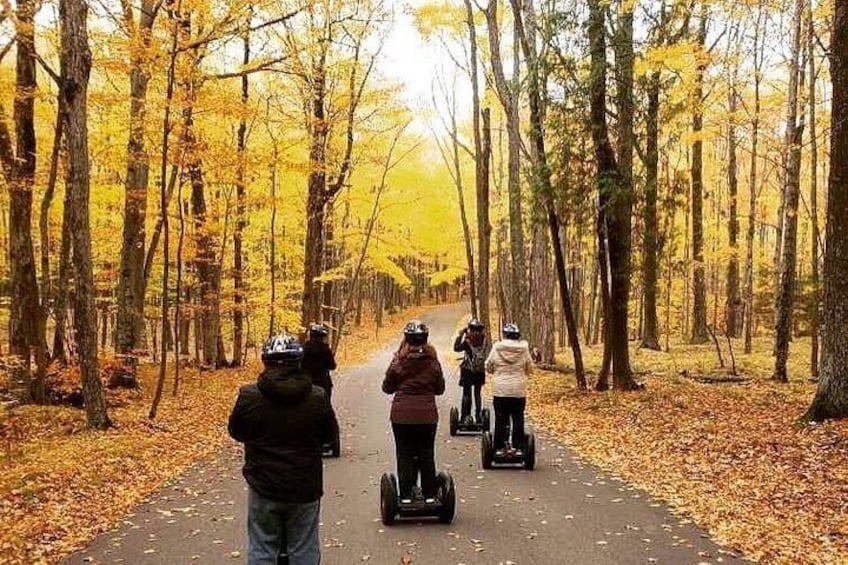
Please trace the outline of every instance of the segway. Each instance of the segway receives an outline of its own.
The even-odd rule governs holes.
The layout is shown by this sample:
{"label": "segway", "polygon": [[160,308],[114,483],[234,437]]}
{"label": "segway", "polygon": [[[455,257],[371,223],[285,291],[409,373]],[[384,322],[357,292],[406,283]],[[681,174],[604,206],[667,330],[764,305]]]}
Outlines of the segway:
{"label": "segway", "polygon": [[325,457],[335,458],[339,458],[341,454],[340,433],[341,431],[337,430],[334,437],[330,442],[323,445],[322,448],[322,456]]}
{"label": "segway", "polygon": [[462,434],[476,434],[490,430],[491,422],[490,410],[487,408],[482,409],[480,421],[471,417],[464,419],[460,418],[459,410],[455,407],[451,407],[450,414],[450,435],[455,436]]}
{"label": "segway", "polygon": [[396,476],[392,473],[384,473],[381,478],[380,502],[382,523],[388,526],[393,525],[397,519],[420,518],[436,518],[440,523],[449,524],[453,521],[456,509],[456,492],[454,480],[448,472],[439,472],[436,477],[437,483],[437,493],[434,499],[424,499],[419,488],[414,488],[413,498],[408,500],[400,500],[399,495],[398,482]]}
{"label": "segway", "polygon": [[505,449],[495,451],[493,437],[489,431],[483,431],[481,446],[482,465],[483,469],[490,469],[498,467],[510,467],[515,468],[522,467],[527,470],[533,470],[535,465],[535,436],[532,431],[525,433],[525,447],[524,451],[514,449],[509,440]]}

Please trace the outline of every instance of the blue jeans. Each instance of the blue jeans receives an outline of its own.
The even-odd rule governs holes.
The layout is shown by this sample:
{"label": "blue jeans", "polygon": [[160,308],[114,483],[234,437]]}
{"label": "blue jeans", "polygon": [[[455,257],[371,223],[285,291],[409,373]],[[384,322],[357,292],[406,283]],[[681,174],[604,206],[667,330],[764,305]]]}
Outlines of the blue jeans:
{"label": "blue jeans", "polygon": [[248,565],[277,565],[279,555],[287,553],[289,565],[318,565],[320,561],[320,545],[319,528],[320,500],[307,503],[287,503],[265,498],[252,489],[248,487]]}

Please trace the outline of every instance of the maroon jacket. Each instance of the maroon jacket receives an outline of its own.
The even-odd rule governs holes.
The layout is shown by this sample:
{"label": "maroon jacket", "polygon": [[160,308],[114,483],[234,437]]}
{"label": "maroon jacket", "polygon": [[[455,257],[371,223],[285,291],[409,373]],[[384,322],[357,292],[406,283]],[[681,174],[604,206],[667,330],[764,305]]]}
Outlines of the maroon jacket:
{"label": "maroon jacket", "polygon": [[410,346],[404,343],[395,355],[386,373],[381,389],[388,394],[394,394],[391,411],[391,422],[399,424],[434,424],[438,422],[438,414],[434,396],[444,394],[445,382],[435,349],[431,345],[417,346]]}

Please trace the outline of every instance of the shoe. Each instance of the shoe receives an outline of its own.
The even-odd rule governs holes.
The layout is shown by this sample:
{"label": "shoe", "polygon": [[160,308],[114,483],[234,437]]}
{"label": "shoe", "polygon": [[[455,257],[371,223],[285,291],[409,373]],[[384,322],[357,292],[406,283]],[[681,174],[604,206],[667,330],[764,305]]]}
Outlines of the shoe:
{"label": "shoe", "polygon": [[496,457],[503,457],[505,453],[505,450],[503,449],[499,449],[494,452]]}
{"label": "shoe", "polygon": [[404,498],[400,500],[400,502],[401,504],[408,505],[412,503],[412,499],[408,498]]}
{"label": "shoe", "polygon": [[425,503],[430,505],[435,504],[436,500],[435,498],[426,498],[425,501]]}
{"label": "shoe", "polygon": [[466,425],[473,425],[474,423],[474,421],[470,415],[467,415],[463,420],[463,424]]}
{"label": "shoe", "polygon": [[515,457],[523,457],[524,454],[522,450],[521,449],[517,449],[514,453]]}

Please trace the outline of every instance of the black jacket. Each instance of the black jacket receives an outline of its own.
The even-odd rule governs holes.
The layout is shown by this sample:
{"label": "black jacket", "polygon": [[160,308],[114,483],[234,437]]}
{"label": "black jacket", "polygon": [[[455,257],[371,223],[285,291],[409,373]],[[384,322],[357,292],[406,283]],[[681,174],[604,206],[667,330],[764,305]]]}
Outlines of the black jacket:
{"label": "black jacket", "polygon": [[330,375],[330,371],[336,370],[336,362],[332,350],[329,345],[322,341],[310,339],[303,345],[304,353],[301,365],[301,369],[311,377],[313,384],[321,387],[328,392],[333,385]]}
{"label": "black jacket", "polygon": [[[474,371],[471,367],[471,359],[473,352],[471,344],[466,339],[466,333],[463,331],[456,337],[453,348],[454,352],[461,352],[465,354],[462,362],[460,366],[460,386],[477,385],[481,386],[485,384],[486,376],[485,370],[481,371]],[[489,351],[488,343],[484,341],[482,354],[484,361]]]}
{"label": "black jacket", "polygon": [[242,386],[230,417],[228,429],[234,440],[245,443],[245,460],[243,474],[249,486],[262,496],[284,502],[304,503],[317,500],[323,495],[323,477],[322,446],[332,440],[338,429],[335,415],[322,389],[312,385],[310,378],[300,370],[270,368],[261,373],[256,384]]}

